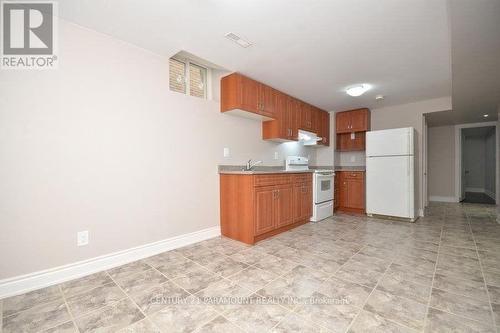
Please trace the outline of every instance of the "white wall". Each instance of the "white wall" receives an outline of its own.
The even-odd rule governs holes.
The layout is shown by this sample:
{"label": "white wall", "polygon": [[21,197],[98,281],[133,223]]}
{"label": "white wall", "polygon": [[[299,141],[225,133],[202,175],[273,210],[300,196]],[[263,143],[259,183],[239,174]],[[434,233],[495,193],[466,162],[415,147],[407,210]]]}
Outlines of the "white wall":
{"label": "white wall", "polygon": [[466,135],[463,145],[462,153],[464,154],[464,167],[466,171],[465,181],[466,181],[465,185],[466,191],[473,192],[483,192],[485,188],[485,152],[486,154],[485,145],[486,142],[484,137],[467,137]]}
{"label": "white wall", "polygon": [[[222,114],[218,103],[170,92],[168,86],[168,59],[101,34],[59,20],[60,69],[49,71],[2,71],[0,78],[0,254],[0,279],[45,269],[219,225],[218,164],[242,164],[247,158],[262,159],[267,164],[280,165],[287,154],[310,155],[314,163],[316,152],[295,143],[279,145],[261,140],[261,126],[259,122]],[[76,232],[90,230],[90,245],[83,247],[76,247]],[[226,160],[222,157],[223,147],[230,147],[232,156]],[[280,160],[273,160],[274,151],[279,151]]]}
{"label": "white wall", "polygon": [[450,126],[428,127],[428,134],[428,194],[431,201],[455,201],[455,127],[451,124]]}
{"label": "white wall", "polygon": [[496,194],[496,148],[496,135],[495,130],[490,131],[485,139],[485,193],[494,198],[495,198]]}
{"label": "white wall", "polygon": [[417,139],[415,143],[415,150],[416,162],[418,166],[416,178],[416,190],[417,206],[422,214],[425,200],[422,198],[423,188],[423,184],[422,177],[423,173],[422,152],[422,137],[424,120],[423,115],[427,113],[451,110],[451,97],[443,97],[434,99],[412,103],[381,108],[371,110],[371,129],[376,130],[396,128],[407,127],[414,127],[417,133]]}
{"label": "white wall", "polygon": [[336,161],[336,165],[341,166],[364,166],[366,163],[366,155],[365,151],[354,151],[350,152],[338,152],[338,158]]}

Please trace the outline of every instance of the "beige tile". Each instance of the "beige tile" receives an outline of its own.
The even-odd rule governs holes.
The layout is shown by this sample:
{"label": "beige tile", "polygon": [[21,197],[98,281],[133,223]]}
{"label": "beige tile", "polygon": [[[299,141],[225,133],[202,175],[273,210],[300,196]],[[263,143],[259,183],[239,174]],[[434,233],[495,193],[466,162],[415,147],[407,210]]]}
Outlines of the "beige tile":
{"label": "beige tile", "polygon": [[491,311],[489,302],[475,299],[454,294],[444,291],[436,289],[433,289],[431,299],[430,306],[434,308],[454,314],[463,317],[489,324],[493,324],[493,319],[491,315]]}
{"label": "beige tile", "polygon": [[377,289],[394,295],[403,297],[423,303],[428,302],[430,295],[431,287],[429,286],[419,284],[411,281],[398,279],[390,275],[385,275],[378,284]]}
{"label": "beige tile", "polygon": [[42,331],[66,322],[70,320],[70,316],[64,303],[61,299],[61,301],[53,301],[53,302],[36,305],[24,311],[3,318],[3,333],[35,332]]}
{"label": "beige tile", "polygon": [[202,269],[197,270],[189,273],[184,276],[172,280],[178,285],[187,291],[193,294],[208,287],[212,283],[219,281],[223,278],[207,270],[202,268]]}
{"label": "beige tile", "polygon": [[44,288],[16,296],[10,297],[3,300],[3,316],[6,317],[16,313],[22,311],[29,309],[35,306],[59,300],[62,300],[62,296],[59,290],[59,286],[53,286]]}
{"label": "beige tile", "polygon": [[[45,333],[78,333],[78,331],[73,322],[72,321],[68,321],[70,322],[63,323],[42,332]],[[0,331],[1,333],[1,329]]]}
{"label": "beige tile", "polygon": [[387,319],[415,329],[420,329],[423,327],[427,306],[426,304],[421,303],[377,290],[375,290],[370,296],[364,309],[381,316]]}
{"label": "beige tile", "polygon": [[151,269],[151,266],[150,266],[143,261],[136,261],[125,265],[120,266],[110,270],[108,270],[108,272],[113,279],[121,279],[130,277],[130,276],[141,272],[146,271]]}
{"label": "beige tile", "polygon": [[167,278],[157,270],[151,268],[151,269],[144,271],[139,272],[135,274],[131,274],[130,276],[120,278],[115,280],[118,285],[128,294],[132,294],[136,292],[141,292],[148,289],[155,287],[167,281]]}
{"label": "beige tile", "polygon": [[196,332],[203,333],[226,333],[241,332],[243,333],[244,331],[229,321],[225,318],[221,316],[219,316],[204,325]]}
{"label": "beige tile", "polygon": [[438,332],[468,333],[494,333],[495,329],[491,326],[489,326],[479,322],[467,319],[432,308],[430,308],[427,318],[425,328],[425,332],[431,333]]}
{"label": "beige tile", "polygon": [[143,320],[137,322],[118,331],[118,333],[161,333],[161,331],[153,324],[147,319],[143,319]]}
{"label": "beige tile", "polygon": [[477,251],[474,249],[463,248],[455,247],[442,246],[439,250],[442,254],[452,255],[471,258],[476,259],[478,259],[477,255]]}
{"label": "beige tile", "polygon": [[218,257],[214,258],[208,263],[204,265],[207,269],[211,271],[224,277],[227,277],[235,274],[243,270],[249,266],[244,263],[235,260],[229,257],[223,256]]}
{"label": "beige tile", "polygon": [[85,316],[81,317],[75,319],[75,323],[81,332],[112,332],[128,326],[144,318],[144,316],[134,304],[129,299],[125,299],[112,305],[104,307]]}
{"label": "beige tile", "polygon": [[257,304],[249,304],[247,305],[237,305],[232,307],[225,312],[224,311],[224,316],[230,321],[247,332],[264,332],[268,331],[280,322],[290,312],[279,305],[269,304],[271,305]]}
{"label": "beige tile", "polygon": [[377,283],[384,273],[378,271],[374,271],[366,268],[365,265],[357,262],[348,263],[348,262],[335,273],[335,276],[339,278],[344,280],[353,282],[367,286],[373,288]]}
{"label": "beige tile", "polygon": [[66,297],[70,297],[79,293],[83,292],[87,292],[94,288],[101,287],[108,284],[112,283],[112,280],[109,275],[105,272],[100,272],[66,282],[60,285],[62,291]]}
{"label": "beige tile", "polygon": [[489,286],[487,286],[491,302],[494,303],[500,304],[500,287],[488,285]]}
{"label": "beige tile", "polygon": [[431,286],[432,282],[434,271],[420,271],[413,267],[409,266],[405,266],[398,264],[392,263],[386,272],[386,276],[390,276],[398,280],[404,280],[413,282],[418,283],[422,285]]}
{"label": "beige tile", "polygon": [[178,332],[193,332],[219,315],[215,310],[210,307],[199,305],[179,305],[170,305],[162,309],[148,318],[163,332],[175,333]]}
{"label": "beige tile", "polygon": [[473,280],[464,278],[460,275],[451,275],[446,276],[438,273],[436,273],[434,279],[434,288],[447,291],[454,293],[483,300],[487,300],[488,298],[484,282],[482,279]]}
{"label": "beige tile", "polygon": [[271,331],[271,333],[325,333],[328,331],[324,328],[322,328],[314,323],[307,321],[302,317],[296,314],[291,312],[275,327]]}
{"label": "beige tile", "polygon": [[186,299],[190,295],[186,291],[171,281],[166,282],[153,288],[139,292],[135,292],[131,296],[134,301],[146,315],[150,315],[173,303]]}
{"label": "beige tile", "polygon": [[500,304],[494,304],[493,302],[492,307],[493,313],[495,321],[497,327],[500,327]]}
{"label": "beige tile", "polygon": [[192,273],[204,269],[200,265],[189,259],[185,258],[183,259],[174,261],[155,266],[155,268],[163,274],[170,279],[174,279],[187,276]]}
{"label": "beige tile", "polygon": [[319,305],[301,305],[294,311],[299,315],[310,321],[314,322],[334,332],[345,332],[352,321],[360,311],[360,309],[351,305],[323,304]]}
{"label": "beige tile", "polygon": [[363,310],[356,318],[349,330],[349,333],[417,333],[418,331],[401,325],[394,322],[388,320],[383,317],[368,311]]}
{"label": "beige tile", "polygon": [[112,304],[126,297],[126,295],[122,292],[120,288],[113,283],[99,287],[66,298],[67,303],[73,316],[74,317],[78,317],[104,306]]}
{"label": "beige tile", "polygon": [[289,272],[293,269],[298,266],[298,264],[288,260],[284,259],[272,255],[268,255],[256,261],[255,261],[253,265],[263,270],[268,271],[277,275],[281,275],[285,274]]}
{"label": "beige tile", "polygon": [[346,281],[334,277],[324,282],[319,290],[320,293],[327,296],[339,301],[345,301],[346,304],[350,304],[355,306],[362,307],[367,299],[372,289],[355,283]]}
{"label": "beige tile", "polygon": [[277,278],[277,275],[268,271],[263,270],[256,267],[250,267],[234,275],[229,277],[230,280],[247,289],[254,292],[262,288],[266,285],[273,280]]}

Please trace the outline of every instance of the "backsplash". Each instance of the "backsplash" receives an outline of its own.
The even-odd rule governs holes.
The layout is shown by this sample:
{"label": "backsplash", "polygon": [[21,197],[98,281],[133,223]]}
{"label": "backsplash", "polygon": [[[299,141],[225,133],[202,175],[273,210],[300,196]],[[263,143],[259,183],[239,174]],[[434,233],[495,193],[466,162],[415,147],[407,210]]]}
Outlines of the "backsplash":
{"label": "backsplash", "polygon": [[335,165],[338,166],[364,166],[365,164],[365,160],[366,156],[365,151],[361,151],[357,152],[336,152],[335,159]]}

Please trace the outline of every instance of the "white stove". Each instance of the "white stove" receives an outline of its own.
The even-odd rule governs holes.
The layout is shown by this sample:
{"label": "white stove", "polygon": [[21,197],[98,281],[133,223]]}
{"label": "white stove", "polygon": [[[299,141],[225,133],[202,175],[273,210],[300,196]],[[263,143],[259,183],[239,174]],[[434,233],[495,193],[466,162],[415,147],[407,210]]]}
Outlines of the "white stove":
{"label": "white stove", "polygon": [[[335,174],[333,170],[323,169],[313,169],[314,172],[313,177],[313,195],[312,208],[313,214],[310,221],[315,222],[322,220],[333,215],[333,211],[334,205],[333,201],[334,197],[334,176]],[[285,171],[301,171],[310,170],[308,164],[308,160],[306,157],[294,156],[288,156],[286,160],[285,167]]]}

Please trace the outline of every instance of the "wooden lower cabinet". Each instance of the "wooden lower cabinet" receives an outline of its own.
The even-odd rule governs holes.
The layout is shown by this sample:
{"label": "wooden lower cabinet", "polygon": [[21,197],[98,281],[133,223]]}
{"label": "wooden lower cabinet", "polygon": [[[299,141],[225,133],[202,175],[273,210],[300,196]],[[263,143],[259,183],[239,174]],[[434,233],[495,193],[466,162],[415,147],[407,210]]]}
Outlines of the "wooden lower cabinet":
{"label": "wooden lower cabinet", "polygon": [[337,199],[335,203],[336,210],[358,213],[365,213],[365,173],[361,171],[337,171],[336,176],[338,192],[335,196]]}
{"label": "wooden lower cabinet", "polygon": [[221,233],[225,236],[249,244],[253,244],[258,241],[308,222],[312,214],[312,174],[273,174],[259,175],[237,174],[220,174]]}

